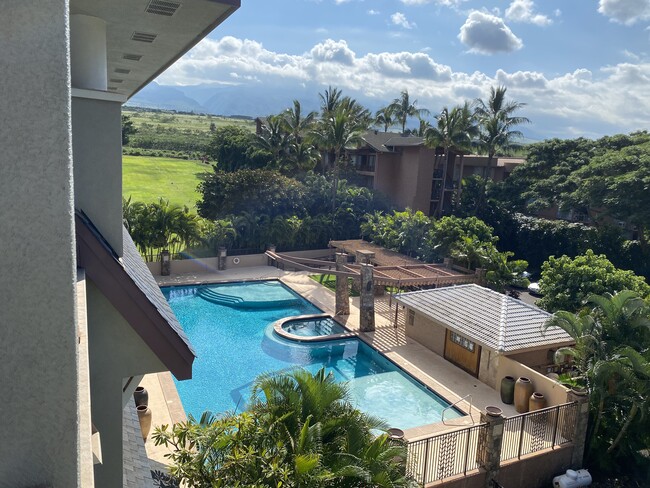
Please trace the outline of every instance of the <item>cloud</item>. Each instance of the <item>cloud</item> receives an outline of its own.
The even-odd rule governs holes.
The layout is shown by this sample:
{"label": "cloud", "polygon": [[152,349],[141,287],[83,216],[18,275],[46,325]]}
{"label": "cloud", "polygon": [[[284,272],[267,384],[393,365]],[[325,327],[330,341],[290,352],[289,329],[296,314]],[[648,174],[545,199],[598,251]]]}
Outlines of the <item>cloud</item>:
{"label": "cloud", "polygon": [[318,44],[311,49],[310,53],[313,60],[321,62],[331,62],[350,66],[354,64],[355,54],[349,48],[345,41],[334,41],[329,39],[322,43]]}
{"label": "cloud", "polygon": [[488,13],[479,11],[472,11],[461,28],[458,37],[462,43],[468,46],[471,52],[482,54],[493,54],[499,52],[511,52],[523,48],[523,41],[515,35],[499,16],[497,17]]}
{"label": "cloud", "polygon": [[515,22],[529,23],[541,26],[551,25],[552,20],[544,14],[534,13],[535,6],[533,0],[513,0],[509,7],[506,9],[505,14],[506,19]]}
{"label": "cloud", "polygon": [[379,15],[380,13],[381,12],[373,9],[371,9],[366,12],[370,15]]}
{"label": "cloud", "polygon": [[597,136],[650,128],[650,62],[630,56],[627,62],[591,70],[580,68],[558,75],[551,75],[537,71],[507,71],[499,68],[495,73],[453,71],[451,67],[437,62],[428,52],[380,52],[357,55],[345,41],[329,39],[319,43],[298,56],[268,50],[259,42],[228,37],[217,40],[207,38],[159,77],[158,82],[169,85],[185,85],[202,83],[250,85],[271,97],[277,91],[306,86],[315,95],[324,87],[335,86],[362,100],[376,103],[375,109],[393,99],[405,88],[423,106],[437,112],[444,106],[450,106],[479,97],[487,97],[491,86],[502,84],[508,87],[508,98],[527,104],[520,114],[530,118],[534,123],[524,129],[548,137]]}
{"label": "cloud", "polygon": [[607,17],[612,21],[627,25],[632,25],[639,21],[650,19],[650,0],[600,0],[598,11]]}
{"label": "cloud", "polygon": [[411,29],[416,26],[416,24],[408,21],[406,17],[403,13],[399,12],[395,12],[390,18],[392,23],[395,25],[400,26],[406,29]]}

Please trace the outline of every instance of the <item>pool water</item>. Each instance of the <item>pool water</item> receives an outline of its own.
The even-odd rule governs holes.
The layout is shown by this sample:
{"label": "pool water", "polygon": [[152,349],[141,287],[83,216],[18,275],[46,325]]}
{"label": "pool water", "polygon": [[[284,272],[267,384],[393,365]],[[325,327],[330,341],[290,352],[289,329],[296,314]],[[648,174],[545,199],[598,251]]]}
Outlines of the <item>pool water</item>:
{"label": "pool water", "polygon": [[[441,421],[441,411],[450,404],[427,389],[373,349],[355,338],[314,343],[301,343],[280,338],[273,330],[272,322],[290,316],[321,313],[319,309],[303,299],[291,306],[267,309],[242,309],[216,304],[197,295],[200,286],[163,288],[163,292],[198,354],[193,366],[193,379],[184,381],[176,381],[176,385],[186,413],[198,418],[207,410],[217,413],[245,409],[252,383],[259,374],[299,367],[315,372],[324,367],[339,381],[347,381],[353,402],[360,410],[384,419],[390,426],[404,429]],[[276,285],[270,286],[264,282],[239,284],[249,297],[262,302],[268,293],[277,293]],[[444,418],[453,418],[462,415],[458,410],[449,409]],[[294,296],[298,296],[278,282],[274,281]]]}
{"label": "pool water", "polygon": [[347,330],[331,318],[318,318],[314,319],[304,319],[286,322],[282,327],[286,332],[294,335],[304,337],[311,337],[322,336],[347,333]]}

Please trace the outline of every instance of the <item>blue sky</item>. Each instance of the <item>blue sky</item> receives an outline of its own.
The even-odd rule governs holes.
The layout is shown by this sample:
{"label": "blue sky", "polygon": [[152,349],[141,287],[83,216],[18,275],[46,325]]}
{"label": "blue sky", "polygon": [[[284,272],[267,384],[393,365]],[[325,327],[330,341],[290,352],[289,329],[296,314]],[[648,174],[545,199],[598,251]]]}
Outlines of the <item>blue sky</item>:
{"label": "blue sky", "polygon": [[405,88],[423,106],[434,112],[487,94],[491,85],[504,84],[511,98],[528,104],[522,113],[534,122],[523,130],[531,138],[586,136],[590,137],[650,128],[650,0],[507,0],[501,1],[441,0],[242,0],[242,7],[206,39],[159,78],[160,84],[242,84],[270,91],[293,86],[313,90],[315,95],[330,83],[373,104],[386,105]]}

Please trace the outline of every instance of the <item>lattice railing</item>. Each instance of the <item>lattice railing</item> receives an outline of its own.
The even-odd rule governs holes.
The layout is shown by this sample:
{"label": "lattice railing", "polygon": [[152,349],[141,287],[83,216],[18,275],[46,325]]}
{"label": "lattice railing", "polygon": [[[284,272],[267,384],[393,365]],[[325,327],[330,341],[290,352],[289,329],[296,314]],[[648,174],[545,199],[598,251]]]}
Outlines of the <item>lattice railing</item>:
{"label": "lattice railing", "polygon": [[469,471],[478,469],[477,452],[481,432],[485,432],[486,424],[479,424],[471,427],[438,435],[408,443],[407,474],[411,476],[421,485],[461,474],[465,475]]}
{"label": "lattice railing", "polygon": [[550,407],[508,418],[504,422],[504,430],[501,448],[501,462],[512,459],[519,459],[523,456],[546,449],[553,449],[573,441],[577,417],[577,403],[568,403],[562,405]]}

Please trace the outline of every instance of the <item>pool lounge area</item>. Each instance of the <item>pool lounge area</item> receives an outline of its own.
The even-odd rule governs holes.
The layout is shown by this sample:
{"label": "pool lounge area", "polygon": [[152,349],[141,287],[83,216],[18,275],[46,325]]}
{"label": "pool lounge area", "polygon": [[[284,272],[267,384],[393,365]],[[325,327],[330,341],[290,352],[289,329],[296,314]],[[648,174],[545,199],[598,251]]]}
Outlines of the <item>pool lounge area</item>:
{"label": "pool lounge area", "polygon": [[[404,370],[451,402],[458,402],[459,409],[472,414],[445,422],[405,430],[406,438],[413,440],[439,432],[457,429],[479,421],[479,410],[484,410],[487,405],[500,405],[506,415],[516,415],[514,408],[501,403],[497,392],[418,343],[404,336],[404,317],[399,314],[399,326],[396,330],[393,325],[395,307],[389,308],[389,296],[377,300],[376,320],[377,330],[371,333],[358,333],[359,313],[358,298],[351,298],[351,315],[337,318],[347,329],[357,332],[359,339],[371,345]],[[175,285],[200,284],[239,281],[278,279],[326,313],[334,314],[334,294],[309,278],[306,272],[290,272],[266,266],[252,266],[217,272],[189,273],[156,278],[160,286]],[[186,420],[185,413],[170,374],[146,375],[144,381],[150,391],[150,398],[156,399],[160,408],[153,409],[153,425],[159,425]],[[165,449],[147,441],[146,447],[149,457],[165,464]]]}

